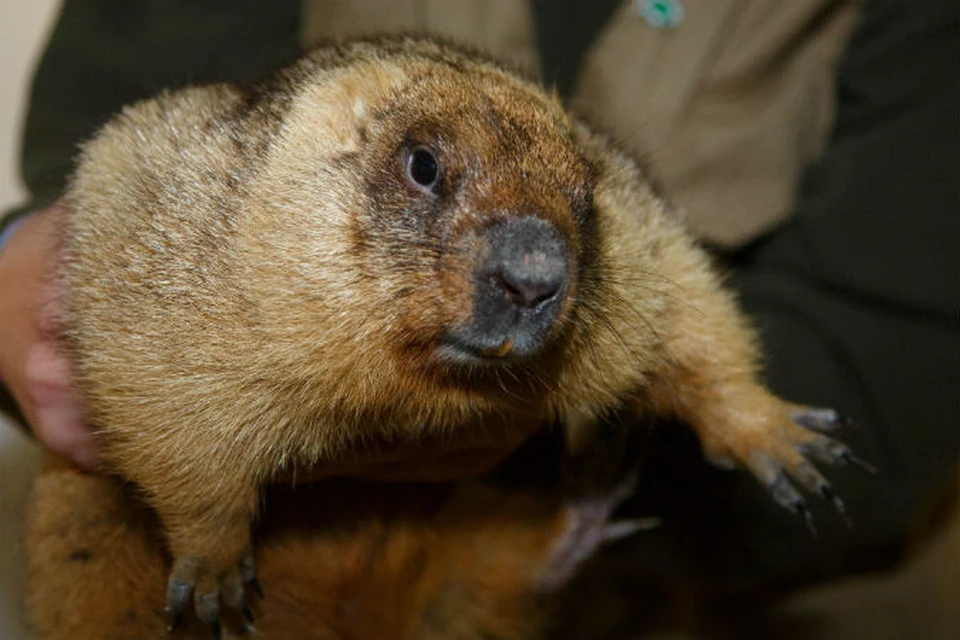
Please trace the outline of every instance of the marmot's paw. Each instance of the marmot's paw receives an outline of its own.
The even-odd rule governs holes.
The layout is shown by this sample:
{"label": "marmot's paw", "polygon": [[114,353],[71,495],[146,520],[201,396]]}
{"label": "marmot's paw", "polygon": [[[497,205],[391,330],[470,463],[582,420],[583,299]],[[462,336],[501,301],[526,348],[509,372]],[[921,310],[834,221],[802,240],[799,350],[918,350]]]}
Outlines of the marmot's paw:
{"label": "marmot's paw", "polygon": [[625,477],[613,487],[602,493],[591,491],[569,498],[564,505],[564,527],[554,545],[540,579],[540,587],[546,591],[554,591],[564,586],[576,573],[584,562],[604,545],[624,538],[637,532],[655,528],[660,523],[658,518],[648,518],[612,521],[611,517],[616,509],[634,493],[637,477],[635,473]]}
{"label": "marmot's paw", "polygon": [[253,615],[246,599],[247,586],[262,598],[263,594],[256,575],[253,553],[248,553],[237,566],[230,567],[225,571],[216,571],[211,567],[203,570],[204,564],[193,558],[181,557],[176,560],[168,580],[166,599],[168,630],[173,632],[181,620],[192,598],[197,617],[211,628],[215,637],[220,638],[222,634],[222,623],[221,604],[239,617],[238,633],[247,634],[253,631]]}
{"label": "marmot's paw", "polygon": [[871,465],[855,456],[847,446],[823,434],[847,425],[851,422],[831,409],[814,408],[791,404],[773,398],[775,404],[767,410],[755,413],[758,423],[733,430],[714,440],[704,442],[704,448],[709,459],[723,466],[734,459],[748,469],[768,490],[776,502],[801,516],[812,533],[816,534],[805,498],[795,487],[791,479],[808,491],[831,501],[839,513],[846,519],[846,506],[831,485],[808,459],[827,464],[855,464],[871,472],[875,471]]}

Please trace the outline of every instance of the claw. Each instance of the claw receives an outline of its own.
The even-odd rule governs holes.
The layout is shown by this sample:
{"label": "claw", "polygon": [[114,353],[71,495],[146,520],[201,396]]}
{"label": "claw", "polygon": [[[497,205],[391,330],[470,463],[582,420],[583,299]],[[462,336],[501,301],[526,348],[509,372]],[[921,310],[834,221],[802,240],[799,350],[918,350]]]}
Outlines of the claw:
{"label": "claw", "polygon": [[836,493],[830,484],[827,483],[820,487],[819,493],[826,499],[830,500],[848,527],[852,527],[852,522],[848,515],[846,506],[842,499]]}
{"label": "claw", "polygon": [[182,619],[183,609],[176,611],[171,611],[168,606],[166,613],[167,629],[168,634],[173,634],[177,629]]}
{"label": "claw", "polygon": [[254,577],[252,579],[245,581],[246,585],[250,587],[257,596],[262,599],[264,598],[264,592],[258,578]]}
{"label": "claw", "polygon": [[803,519],[808,530],[815,539],[819,538],[817,530],[815,526],[812,513],[808,508],[805,501],[802,498],[793,504],[793,510]]}
{"label": "claw", "polygon": [[262,599],[265,595],[257,576],[255,559],[251,552],[242,560],[239,567],[242,580],[244,584],[254,591],[258,597]]}
{"label": "claw", "polygon": [[826,499],[831,501],[838,512],[849,524],[850,522],[847,516],[846,505],[833,489],[831,484],[811,465],[803,460],[791,474],[799,480],[800,480],[808,491],[817,493]]}
{"label": "claw", "polygon": [[632,496],[636,490],[639,478],[639,474],[635,471],[629,473],[616,484],[607,501],[608,509],[611,512],[628,500]]}
{"label": "claw", "polygon": [[870,463],[854,455],[848,448],[845,447],[839,454],[839,458],[845,463],[860,467],[869,473],[876,474],[878,471],[876,467]]}
{"label": "claw", "polygon": [[244,623],[244,627],[241,632],[244,634],[252,633],[255,629],[254,624],[254,616],[248,604],[244,603],[241,609],[241,613]]}
{"label": "claw", "polygon": [[601,535],[601,545],[610,544],[622,540],[639,532],[652,530],[660,526],[661,522],[660,518],[654,517],[625,520],[620,520],[609,523],[604,528]]}
{"label": "claw", "polygon": [[777,467],[775,471],[767,470],[768,474],[772,475],[772,479],[767,484],[769,492],[775,501],[782,506],[794,512],[803,519],[807,528],[815,539],[819,535],[814,525],[813,516],[807,506],[805,499],[790,482],[781,468]]}
{"label": "claw", "polygon": [[779,469],[773,474],[772,480],[768,484],[768,490],[775,501],[782,506],[789,509],[795,509],[797,504],[801,504],[804,502],[802,496],[789,481],[783,471]]}
{"label": "claw", "polygon": [[193,586],[191,581],[180,580],[172,575],[168,582],[166,597],[166,613],[168,629],[168,633],[173,633],[179,625],[193,593]]}
{"label": "claw", "polygon": [[823,486],[830,484],[820,473],[816,468],[804,459],[800,458],[790,475],[797,479],[808,492],[820,492]]}
{"label": "claw", "polygon": [[218,591],[214,591],[195,596],[195,607],[197,614],[201,621],[217,631],[218,639],[221,625],[220,602],[220,596]]}
{"label": "claw", "polygon": [[849,448],[843,444],[826,436],[820,435],[815,435],[798,447],[802,453],[813,458],[819,462],[833,465],[844,462],[859,463],[859,459],[855,458]]}
{"label": "claw", "polygon": [[794,421],[799,425],[812,430],[824,432],[831,432],[843,427],[847,427],[853,424],[850,418],[841,415],[832,409],[813,408],[802,411],[796,411],[793,416]]}

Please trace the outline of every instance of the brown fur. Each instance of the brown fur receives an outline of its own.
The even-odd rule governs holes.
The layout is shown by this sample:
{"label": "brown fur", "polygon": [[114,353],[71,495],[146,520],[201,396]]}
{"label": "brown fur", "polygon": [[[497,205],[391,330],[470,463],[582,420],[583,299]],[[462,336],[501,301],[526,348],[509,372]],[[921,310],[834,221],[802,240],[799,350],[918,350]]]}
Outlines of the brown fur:
{"label": "brown fur", "polygon": [[[271,490],[267,515],[257,537],[260,578],[267,597],[252,601],[258,638],[277,640],[530,640],[541,632],[547,595],[536,583],[567,516],[556,500],[527,491],[509,491],[476,481],[459,485],[374,485],[343,481],[297,492]],[[112,478],[84,474],[54,461],[42,475],[35,489],[27,546],[30,562],[28,611],[38,636],[49,640],[91,640],[211,638],[209,629],[191,623],[175,634],[168,634],[164,612],[164,584],[170,565],[154,514]],[[227,618],[224,630],[239,628],[239,620]]]}
{"label": "brown fur", "polygon": [[[63,268],[65,341],[103,446],[105,467],[135,484],[158,514],[174,556],[201,593],[235,579],[236,563],[250,548],[249,530],[265,483],[306,472],[442,479],[481,472],[547,422],[583,427],[624,405],[645,416],[676,414],[698,431],[708,457],[750,465],[763,452],[792,470],[805,462],[795,448],[811,436],[791,421],[792,408],[757,383],[758,359],[752,333],[701,252],[650,187],[638,165],[563,111],[557,99],[487,60],[427,41],[398,39],[320,50],[252,92],[228,85],[188,89],[131,106],[86,145],[68,195],[74,213],[66,233]],[[471,309],[469,269],[483,227],[517,213],[534,213],[557,227],[572,254],[571,289],[545,346],[536,358],[495,367],[449,367],[432,357],[445,327],[465,320]],[[453,190],[435,211],[405,181],[397,150],[409,143],[428,143],[441,152]],[[416,456],[403,454],[387,473],[380,462],[417,444],[482,452],[473,462],[443,469],[417,468]]]}

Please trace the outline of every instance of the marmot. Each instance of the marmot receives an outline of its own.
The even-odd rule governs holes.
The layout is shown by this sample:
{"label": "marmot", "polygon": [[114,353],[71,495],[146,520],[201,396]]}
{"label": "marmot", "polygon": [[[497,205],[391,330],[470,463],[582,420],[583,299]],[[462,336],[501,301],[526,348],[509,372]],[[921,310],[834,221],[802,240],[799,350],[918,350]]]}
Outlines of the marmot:
{"label": "marmot", "polygon": [[[244,585],[255,580],[250,531],[266,484],[291,475],[343,473],[421,479],[474,475],[490,467],[537,429],[554,423],[576,434],[609,413],[626,408],[641,416],[674,415],[694,428],[710,461],[746,466],[787,507],[807,515],[803,499],[786,477],[843,505],[805,456],[824,462],[853,461],[846,447],[818,433],[842,422],[833,411],[796,406],[771,395],[758,380],[759,357],[754,334],[700,248],[652,187],[642,166],[564,110],[556,97],[484,57],[427,39],[393,38],[348,43],[315,51],[252,89],[220,84],[183,89],[128,107],[84,145],[66,195],[73,212],[65,231],[58,274],[63,342],[102,446],[104,468],[135,484],[158,515],[175,561],[167,588],[167,605],[174,621],[192,600],[202,620],[217,625],[221,606],[242,610]],[[389,469],[377,466],[395,449],[409,452],[414,445],[462,450],[461,459],[441,473],[417,468],[416,453],[406,453]]]}

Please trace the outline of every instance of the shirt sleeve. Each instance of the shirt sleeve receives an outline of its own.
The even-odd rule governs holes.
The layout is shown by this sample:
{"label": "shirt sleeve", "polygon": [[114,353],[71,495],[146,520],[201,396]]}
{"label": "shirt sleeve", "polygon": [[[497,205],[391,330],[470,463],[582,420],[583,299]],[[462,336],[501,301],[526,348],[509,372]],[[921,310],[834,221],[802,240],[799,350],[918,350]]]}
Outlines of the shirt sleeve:
{"label": "shirt sleeve", "polygon": [[70,171],[77,144],[89,136],[123,105],[149,97],[166,88],[219,81],[250,82],[271,69],[294,60],[299,51],[299,2],[291,0],[263,3],[195,2],[188,0],[149,0],[133,3],[122,0],[86,0],[82,2],[64,2],[33,81],[22,144],[22,172],[35,207],[50,203],[60,195]]}

